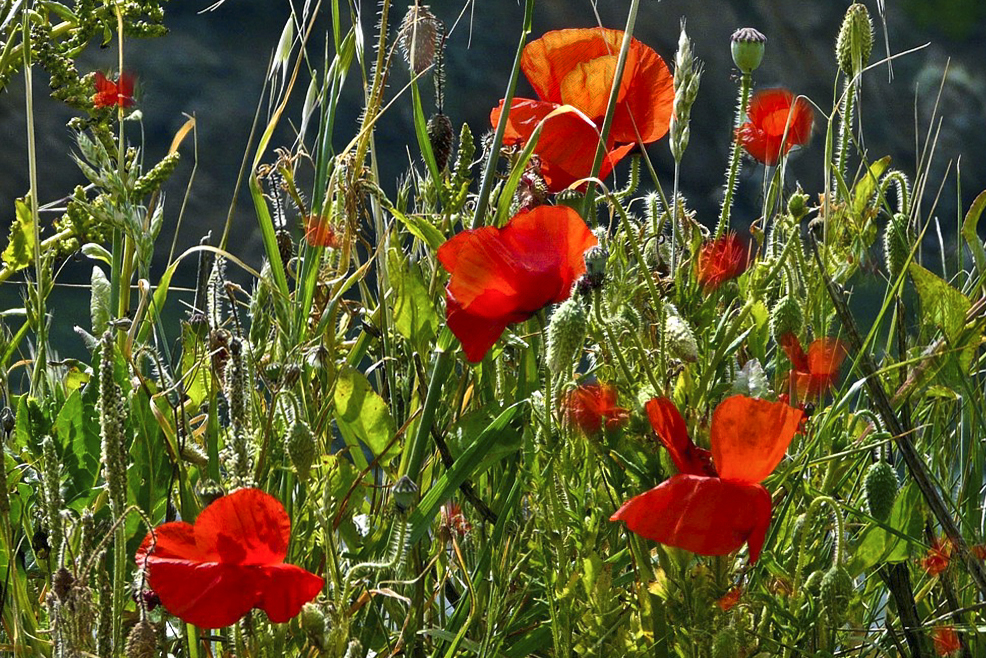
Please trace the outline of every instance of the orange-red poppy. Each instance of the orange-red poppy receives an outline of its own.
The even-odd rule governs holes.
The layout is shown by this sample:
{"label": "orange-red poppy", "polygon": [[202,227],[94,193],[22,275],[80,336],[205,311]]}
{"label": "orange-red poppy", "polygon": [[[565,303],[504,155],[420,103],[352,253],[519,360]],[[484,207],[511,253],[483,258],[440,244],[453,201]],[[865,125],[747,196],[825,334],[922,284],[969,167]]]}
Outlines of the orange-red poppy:
{"label": "orange-red poppy", "polygon": [[626,422],[630,416],[628,410],[617,406],[618,394],[614,386],[607,384],[588,384],[574,389],[567,395],[564,406],[568,420],[588,435],[597,434],[605,424],[606,429],[610,430],[615,429]]}
{"label": "orange-red poppy", "polygon": [[769,166],[776,165],[794,146],[806,144],[811,136],[813,121],[813,111],[809,103],[803,98],[795,98],[793,93],[785,89],[769,89],[755,93],[750,102],[747,114],[748,120],[737,129],[736,137],[747,152],[757,160]]}
{"label": "orange-red poppy", "polygon": [[796,335],[790,333],[780,336],[779,342],[792,364],[789,380],[790,389],[799,401],[825,393],[834,384],[847,353],[846,349],[841,341],[827,337],[821,338],[812,342],[806,355]]}
{"label": "orange-red poppy", "polygon": [[772,513],[771,496],[760,483],[780,462],[802,419],[802,412],[785,404],[737,395],[724,400],[713,413],[710,430],[711,462],[707,459],[707,452],[696,447],[686,433],[684,421],[672,403],[664,399],[650,400],[647,411],[658,437],[668,450],[679,472],[656,487],[627,501],[610,519],[616,521],[625,521],[629,529],[642,537],[704,555],[726,555],[748,543],[751,563],[759,558]]}
{"label": "orange-red poppy", "polygon": [[147,571],[149,587],[160,597],[161,604],[172,614],[191,624],[204,628],[218,628],[232,625],[254,608],[263,609],[272,622],[283,623],[297,615],[303,605],[317,596],[325,583],[322,578],[299,567],[284,563],[290,534],[290,519],[279,500],[257,489],[242,489],[214,501],[201,512],[194,523],[174,522],[161,525],[146,536],[136,555],[137,564]]}
{"label": "orange-red poppy", "polygon": [[932,633],[932,637],[936,654],[941,657],[950,656],[957,654],[962,650],[962,645],[959,637],[953,626],[947,625],[935,627]]}
{"label": "orange-red poppy", "polygon": [[[604,118],[624,32],[612,29],[590,28],[553,31],[527,45],[522,55],[521,68],[537,94],[539,100],[515,99],[511,105],[508,127],[504,140],[506,144],[526,143],[539,121],[559,105],[568,104],[584,112],[592,124],[573,114],[560,115],[546,121],[535,151],[541,158],[544,176],[552,192],[563,189],[576,180],[589,175],[598,142],[597,132]],[[638,131],[642,143],[650,143],[663,137],[668,132],[674,97],[673,78],[663,59],[647,46],[632,38],[628,53],[606,148],[608,156],[599,175],[603,179],[637,141]],[[492,125],[497,125],[503,102],[491,114]]]}
{"label": "orange-red poppy", "polygon": [[746,269],[748,261],[748,251],[746,246],[735,233],[729,233],[704,245],[699,253],[698,262],[698,282],[707,291],[713,290],[725,282],[741,275]]}
{"label": "orange-red poppy", "polygon": [[949,566],[952,550],[952,544],[950,540],[946,538],[939,538],[934,540],[924,557],[920,559],[920,564],[927,574],[933,577],[938,575],[945,571]]}
{"label": "orange-red poppy", "polygon": [[98,108],[118,106],[125,108],[132,106],[135,102],[133,97],[134,89],[134,76],[130,73],[125,71],[120,74],[117,81],[112,81],[101,71],[96,71],[94,81],[96,92],[92,99],[93,105]]}
{"label": "orange-red poppy", "polygon": [[727,591],[723,596],[716,600],[716,604],[722,611],[727,612],[733,608],[740,600],[742,593],[742,588],[738,586],[734,586]]}
{"label": "orange-red poppy", "polygon": [[313,215],[309,215],[305,217],[305,240],[309,245],[314,247],[337,248],[339,245],[339,236],[337,232],[328,220],[324,217]]}
{"label": "orange-red poppy", "polygon": [[503,228],[487,227],[463,231],[443,244],[438,251],[438,260],[451,275],[446,290],[446,317],[449,328],[459,338],[469,362],[480,362],[509,324],[527,320],[546,305],[563,301],[569,297],[573,283],[585,273],[584,252],[599,242],[575,210],[566,206],[541,206],[516,215]]}

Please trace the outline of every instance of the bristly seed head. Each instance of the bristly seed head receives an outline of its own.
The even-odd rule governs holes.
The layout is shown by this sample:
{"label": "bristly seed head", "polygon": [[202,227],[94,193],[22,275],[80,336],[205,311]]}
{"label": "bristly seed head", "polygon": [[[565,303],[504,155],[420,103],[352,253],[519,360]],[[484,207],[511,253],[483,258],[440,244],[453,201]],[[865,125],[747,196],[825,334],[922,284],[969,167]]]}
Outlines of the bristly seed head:
{"label": "bristly seed head", "polygon": [[842,72],[850,76],[855,76],[864,68],[872,52],[874,41],[874,27],[869,13],[864,4],[857,2],[849,6],[837,37],[836,48],[837,61]]}
{"label": "bristly seed head", "polygon": [[399,28],[398,35],[398,43],[409,67],[414,74],[421,74],[433,64],[438,44],[438,20],[430,10],[429,5],[420,5],[415,2],[408,10]]}

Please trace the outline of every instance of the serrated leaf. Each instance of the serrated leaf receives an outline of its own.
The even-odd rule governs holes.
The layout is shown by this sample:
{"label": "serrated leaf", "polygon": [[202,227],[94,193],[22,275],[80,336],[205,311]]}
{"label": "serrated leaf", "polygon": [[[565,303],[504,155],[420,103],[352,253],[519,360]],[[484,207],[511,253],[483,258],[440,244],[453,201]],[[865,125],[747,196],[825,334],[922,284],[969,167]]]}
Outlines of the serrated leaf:
{"label": "serrated leaf", "polygon": [[8,244],[2,255],[2,259],[7,269],[17,271],[26,267],[33,261],[35,246],[35,229],[30,206],[24,199],[17,199],[15,203],[15,219],[10,229]]}
{"label": "serrated leaf", "polygon": [[[353,435],[366,445],[382,465],[384,459],[384,452],[396,433],[396,426],[386,402],[374,390],[364,375],[353,368],[345,368],[340,372],[334,393],[335,417],[341,431]],[[392,454],[397,451],[392,448],[387,454]]]}
{"label": "serrated leaf", "polygon": [[108,279],[99,267],[94,266],[91,275],[91,291],[90,308],[92,333],[96,336],[102,335],[106,330],[110,319],[111,285]]}
{"label": "serrated leaf", "polygon": [[853,197],[852,208],[854,216],[859,217],[869,204],[876,190],[880,178],[885,172],[889,166],[891,161],[891,156],[886,156],[870,164],[868,171],[856,184],[853,190]]}
{"label": "serrated leaf", "polygon": [[955,341],[965,324],[966,315],[971,306],[971,302],[966,296],[939,277],[913,261],[909,266],[909,272],[915,284],[921,303],[922,321],[931,323],[940,328],[949,341]]}
{"label": "serrated leaf", "polygon": [[395,208],[389,206],[388,211],[409,230],[412,234],[430,247],[431,249],[436,251],[445,241],[445,236],[434,226],[421,216],[413,214],[403,214]]}

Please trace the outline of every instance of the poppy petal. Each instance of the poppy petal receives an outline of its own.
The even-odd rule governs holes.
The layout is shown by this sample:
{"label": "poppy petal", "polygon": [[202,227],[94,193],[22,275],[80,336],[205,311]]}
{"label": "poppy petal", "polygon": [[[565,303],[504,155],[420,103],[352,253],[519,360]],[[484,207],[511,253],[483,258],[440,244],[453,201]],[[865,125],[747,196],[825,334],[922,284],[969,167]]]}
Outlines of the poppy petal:
{"label": "poppy petal", "polygon": [[807,358],[808,371],[814,376],[825,378],[830,382],[836,377],[847,354],[845,346],[839,340],[825,337],[814,341],[809,347]]}
{"label": "poppy petal", "polygon": [[611,137],[618,143],[636,143],[638,130],[642,143],[649,143],[661,139],[669,130],[674,98],[674,81],[668,66],[658,54],[648,47],[634,39],[631,44],[631,52],[637,52],[638,61],[623,103],[619,103],[615,110],[611,130]]}
{"label": "poppy petal", "polygon": [[324,579],[294,565],[280,564],[263,567],[266,578],[256,606],[264,610],[273,623],[285,623],[299,614],[303,605],[318,596],[324,585]]}
{"label": "poppy petal", "polygon": [[204,550],[218,552],[220,562],[249,565],[269,565],[283,562],[287,554],[287,548],[290,535],[290,519],[282,504],[274,497],[258,489],[244,488],[219,498],[204,509],[196,519],[195,534],[199,547]]}
{"label": "poppy petal", "polygon": [[748,483],[758,483],[768,476],[782,459],[802,420],[803,413],[799,410],[782,403],[738,395],[725,399],[715,410],[711,420],[710,439],[714,462],[721,478]]}
{"label": "poppy petal", "polygon": [[809,372],[809,365],[808,358],[803,349],[797,336],[792,333],[785,333],[778,338],[778,342],[790,361],[794,370],[805,373]]}
{"label": "poppy petal", "polygon": [[149,555],[164,559],[180,559],[196,561],[218,561],[219,557],[217,552],[205,549],[196,542],[194,525],[184,522],[172,522],[160,525],[146,535],[137,552],[136,559],[138,565],[144,565]]}
{"label": "poppy petal", "polygon": [[[581,64],[600,58],[614,57],[619,53],[624,33],[619,30],[600,28],[552,30],[525,46],[521,60],[521,68],[540,99],[559,104],[572,101],[564,97],[564,90],[571,90],[573,85],[564,83],[569,74]],[[596,94],[607,100],[612,85],[613,71],[606,78],[586,79]],[[621,87],[621,98],[626,94],[636,63],[628,59]],[[635,60],[637,55],[633,53],[631,57]],[[596,116],[587,112],[592,118]]]}
{"label": "poppy petal", "polygon": [[477,315],[464,308],[447,291],[446,296],[446,319],[449,328],[460,341],[468,361],[474,364],[482,361],[488,351],[496,342],[510,323],[526,320],[528,316],[513,314],[508,314],[498,318],[488,318]]}
{"label": "poppy petal", "polygon": [[770,520],[772,507],[769,493],[761,485],[727,481],[717,478],[686,474],[678,474],[650,490],[629,500],[610,519],[626,522],[628,529],[645,538],[703,555],[724,555],[739,549],[744,543],[748,543],[751,564],[758,559]]}
{"label": "poppy petal", "polygon": [[149,572],[148,585],[159,597],[163,606],[172,614],[191,624],[203,628],[220,628],[234,624],[258,604],[260,597],[256,582],[260,567],[171,559],[158,559],[152,556]]}
{"label": "poppy petal", "polygon": [[712,464],[710,452],[699,448],[689,438],[685,422],[673,402],[666,398],[655,398],[646,403],[645,408],[650,423],[661,442],[667,450],[679,473],[697,475],[715,476],[716,472]]}
{"label": "poppy petal", "polygon": [[776,165],[780,158],[788,153],[793,146],[807,143],[810,138],[814,117],[810,104],[804,98],[795,98],[794,94],[785,89],[768,89],[754,94],[748,107],[748,120],[737,129],[736,136],[738,140],[749,154],[759,161],[769,166]]}

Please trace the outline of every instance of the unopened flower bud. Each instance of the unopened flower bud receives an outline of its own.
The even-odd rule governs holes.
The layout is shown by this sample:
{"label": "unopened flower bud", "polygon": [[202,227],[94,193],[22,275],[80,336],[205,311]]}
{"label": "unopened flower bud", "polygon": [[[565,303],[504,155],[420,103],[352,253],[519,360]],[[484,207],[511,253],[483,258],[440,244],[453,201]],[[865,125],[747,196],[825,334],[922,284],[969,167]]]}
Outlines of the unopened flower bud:
{"label": "unopened flower bud", "polygon": [[908,227],[908,216],[902,213],[896,213],[888,223],[884,235],[884,251],[888,273],[891,281],[895,281],[900,275],[911,248]]}
{"label": "unopened flower bud", "polygon": [[551,318],[547,331],[547,363],[552,373],[557,374],[578,363],[586,335],[587,317],[582,303],[573,296],[558,306]]}
{"label": "unopened flower bud", "polygon": [[316,447],[314,436],[310,427],[307,423],[301,420],[295,420],[291,427],[290,434],[287,444],[288,455],[297,472],[299,481],[304,481],[308,479],[311,467],[314,460]]}
{"label": "unopened flower bud", "polygon": [[836,55],[840,69],[847,75],[857,75],[867,63],[872,52],[874,41],[874,28],[869,13],[864,4],[856,2],[848,8],[839,32],[836,44]]}
{"label": "unopened flower bud", "polygon": [[770,329],[774,339],[778,341],[785,335],[799,335],[803,325],[803,314],[800,303],[795,297],[788,295],[779,300],[771,311],[770,318]]}
{"label": "unopened flower bud", "polygon": [[797,192],[793,193],[789,198],[788,203],[788,212],[795,221],[800,221],[806,215],[808,210],[807,205],[810,197],[799,188]]}
{"label": "unopened flower bud", "polygon": [[896,473],[890,464],[881,460],[868,468],[865,474],[863,484],[866,502],[870,515],[878,521],[885,522],[890,516],[898,491],[899,484]]}
{"label": "unopened flower bud", "polygon": [[667,309],[664,326],[666,334],[666,343],[673,356],[687,362],[695,362],[698,358],[698,346],[694,333],[685,320],[681,318],[677,310],[670,304],[666,304]]}
{"label": "unopened flower bud", "polygon": [[609,257],[609,251],[600,243],[590,248],[585,252],[584,257],[586,268],[586,275],[593,286],[597,287],[601,285],[605,279],[607,262]]}
{"label": "unopened flower bud", "polygon": [[833,622],[840,625],[846,614],[854,587],[852,578],[843,566],[834,564],[821,578],[820,587],[820,597],[823,604]]}
{"label": "unopened flower bud", "polygon": [[398,43],[411,70],[417,74],[423,73],[435,60],[438,37],[438,20],[430,10],[429,5],[420,5],[415,2],[404,17],[399,29]]}
{"label": "unopened flower bud", "polygon": [[750,74],[760,66],[765,50],[766,37],[756,29],[747,27],[736,30],[731,37],[731,50],[734,63],[743,74]]}
{"label": "unopened flower bud", "polygon": [[427,132],[429,140],[439,171],[444,170],[451,156],[454,137],[454,129],[450,120],[445,114],[437,111],[429,120],[427,126]]}

